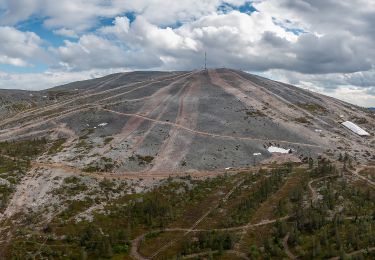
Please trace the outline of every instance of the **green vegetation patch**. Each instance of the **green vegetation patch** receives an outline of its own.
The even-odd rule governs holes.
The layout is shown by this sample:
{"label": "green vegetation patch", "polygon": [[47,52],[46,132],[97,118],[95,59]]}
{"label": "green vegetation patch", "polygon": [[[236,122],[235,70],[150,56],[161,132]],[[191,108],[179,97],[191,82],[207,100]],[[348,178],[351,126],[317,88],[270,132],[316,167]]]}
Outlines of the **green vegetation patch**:
{"label": "green vegetation patch", "polygon": [[71,96],[77,93],[73,92],[74,91],[68,91],[52,90],[47,90],[47,95],[49,99],[50,100],[54,100],[62,98]]}
{"label": "green vegetation patch", "polygon": [[368,120],[366,118],[362,117],[352,117],[351,120],[352,121],[357,124],[364,124],[368,123]]}
{"label": "green vegetation patch", "polygon": [[299,107],[309,111],[309,112],[318,113],[326,113],[329,111],[326,108],[318,104],[312,103],[297,103],[296,105]]}
{"label": "green vegetation patch", "polygon": [[287,173],[287,170],[282,169],[280,170],[273,170],[268,176],[264,176],[260,178],[257,182],[255,188],[251,190],[251,193],[243,197],[236,203],[237,205],[231,209],[230,215],[226,218],[222,220],[221,227],[227,227],[236,226],[246,224],[249,222],[250,218],[256,211],[259,207],[261,203],[265,201],[270,195],[276,191],[282,186],[286,179],[284,178]]}
{"label": "green vegetation patch", "polygon": [[262,111],[258,110],[247,110],[246,113],[247,117],[264,117],[266,116]]}
{"label": "green vegetation patch", "polygon": [[306,124],[310,124],[310,119],[312,118],[304,117],[297,117],[299,118],[295,118],[295,121],[299,123]]}
{"label": "green vegetation patch", "polygon": [[36,139],[20,141],[10,141],[0,142],[0,154],[1,154],[17,158],[25,159],[26,158],[34,158],[40,155],[46,150],[46,146],[48,143],[47,139],[43,138],[39,138],[41,139]]}
{"label": "green vegetation patch", "polygon": [[114,138],[112,137],[106,137],[104,140],[104,144],[106,145],[110,143]]}
{"label": "green vegetation patch", "polygon": [[54,190],[52,193],[58,195],[62,195],[71,197],[72,196],[78,195],[82,193],[88,189],[87,185],[78,177],[72,176],[73,177],[68,177],[64,179],[63,184],[60,188]]}
{"label": "green vegetation patch", "polygon": [[222,255],[224,250],[229,250],[233,249],[234,244],[237,239],[232,233],[226,232],[222,232],[213,231],[209,232],[202,232],[197,235],[193,237],[193,239],[183,241],[182,246],[181,255],[189,255],[195,253],[201,252],[208,249],[212,251],[218,251],[218,255]]}
{"label": "green vegetation patch", "polygon": [[34,158],[45,151],[47,143],[47,140],[43,138],[44,139],[39,139],[19,141],[0,142],[0,212],[6,207],[11,196],[15,190],[17,184],[19,184],[22,178],[30,167],[30,159]]}
{"label": "green vegetation patch", "polygon": [[117,166],[115,162],[110,158],[105,157],[101,157],[100,160],[93,162],[86,166],[83,170],[83,171],[88,172],[111,172]]}
{"label": "green vegetation patch", "polygon": [[49,148],[48,153],[50,155],[55,154],[63,150],[63,145],[66,141],[66,139],[61,139],[57,140],[53,142],[51,147]]}
{"label": "green vegetation patch", "polygon": [[19,102],[13,103],[7,106],[7,107],[9,110],[18,112],[26,110],[36,105],[33,103],[29,103],[25,101],[23,102]]}
{"label": "green vegetation patch", "polygon": [[85,140],[84,139],[80,139],[80,141],[76,144],[75,148],[81,149],[84,150],[91,150],[93,147],[93,145],[89,143]]}
{"label": "green vegetation patch", "polygon": [[138,160],[143,163],[148,163],[148,164],[152,162],[154,159],[154,157],[149,155],[144,156],[140,155],[137,155]]}
{"label": "green vegetation patch", "polygon": [[[10,259],[20,257],[30,253],[36,253],[43,258],[85,259],[130,259],[131,241],[141,235],[145,236],[140,245],[139,252],[148,258],[161,248],[164,249],[153,259],[175,259],[206,254],[198,257],[210,257],[221,259],[234,259],[233,250],[252,259],[280,259],[287,258],[285,242],[292,254],[301,259],[325,259],[338,256],[344,259],[357,250],[375,247],[375,192],[372,188],[350,182],[337,173],[338,169],[330,162],[322,159],[300,167],[288,165],[277,166],[273,169],[264,169],[258,172],[243,172],[232,176],[226,175],[204,180],[194,180],[188,177],[175,179],[170,178],[151,190],[140,194],[125,195],[113,200],[92,201],[85,199],[78,201],[69,201],[67,208],[42,231],[26,231],[17,233],[11,242]],[[94,213],[92,222],[82,221],[77,223],[71,218],[91,206],[104,201],[108,202],[103,211]],[[103,180],[98,186],[109,195],[117,186],[109,180]],[[73,187],[82,182],[76,177],[64,179],[64,186]],[[374,253],[364,252],[354,256],[360,259],[374,259]],[[310,186],[320,195],[318,200],[312,201]],[[208,222],[220,223],[224,227],[236,227],[233,229],[221,229],[216,226],[212,226]],[[242,227],[248,223],[261,224],[248,228],[244,235]],[[226,215],[216,214],[204,215],[212,209],[217,212],[226,211]],[[232,190],[231,196],[224,202],[223,198]],[[274,220],[263,225],[264,220]]]}

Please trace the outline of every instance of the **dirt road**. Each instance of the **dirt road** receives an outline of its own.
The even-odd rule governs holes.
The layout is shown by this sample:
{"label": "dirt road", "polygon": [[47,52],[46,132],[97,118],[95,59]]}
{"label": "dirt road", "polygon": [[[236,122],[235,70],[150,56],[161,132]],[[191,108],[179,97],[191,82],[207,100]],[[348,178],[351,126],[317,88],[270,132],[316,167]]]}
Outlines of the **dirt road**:
{"label": "dirt road", "polygon": [[375,188],[375,182],[373,181],[372,181],[364,176],[363,176],[360,174],[359,173],[363,170],[368,168],[372,168],[375,169],[375,166],[369,166],[363,165],[365,166],[358,167],[354,170],[356,171],[351,171],[352,174],[358,178],[365,181],[366,182],[372,187]]}

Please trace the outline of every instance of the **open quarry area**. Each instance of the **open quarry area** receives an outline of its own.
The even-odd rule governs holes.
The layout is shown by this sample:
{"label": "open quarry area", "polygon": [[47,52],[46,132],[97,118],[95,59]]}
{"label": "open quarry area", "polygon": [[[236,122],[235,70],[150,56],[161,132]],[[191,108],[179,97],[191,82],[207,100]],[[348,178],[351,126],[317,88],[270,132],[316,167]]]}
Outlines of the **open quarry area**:
{"label": "open quarry area", "polygon": [[375,111],[265,78],[232,69],[209,69],[196,71],[160,72],[146,71],[119,73],[96,79],[72,83],[41,91],[0,90],[0,259],[296,259],[375,259]]}

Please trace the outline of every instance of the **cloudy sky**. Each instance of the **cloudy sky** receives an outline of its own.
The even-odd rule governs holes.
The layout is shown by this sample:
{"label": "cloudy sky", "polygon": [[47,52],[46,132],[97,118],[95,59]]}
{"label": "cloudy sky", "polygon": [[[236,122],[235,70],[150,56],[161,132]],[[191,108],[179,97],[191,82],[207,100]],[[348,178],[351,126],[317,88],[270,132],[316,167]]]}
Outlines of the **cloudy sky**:
{"label": "cloudy sky", "polygon": [[228,67],[240,69],[337,97],[362,106],[375,106],[375,0],[256,0],[252,1],[234,0],[50,0],[0,0],[0,88],[41,89],[72,81],[86,79],[120,71],[139,70],[181,70],[202,68],[205,50],[208,56],[208,66],[213,67]]}

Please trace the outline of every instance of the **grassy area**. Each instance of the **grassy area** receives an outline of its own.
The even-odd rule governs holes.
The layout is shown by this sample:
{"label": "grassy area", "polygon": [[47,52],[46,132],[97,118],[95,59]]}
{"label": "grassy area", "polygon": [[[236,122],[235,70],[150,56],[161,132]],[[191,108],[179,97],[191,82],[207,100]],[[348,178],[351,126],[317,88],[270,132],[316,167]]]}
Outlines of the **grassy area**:
{"label": "grassy area", "polygon": [[368,123],[368,120],[366,118],[360,117],[351,117],[351,119],[349,119],[357,124],[364,124]]}
{"label": "grassy area", "polygon": [[151,163],[154,159],[154,157],[152,156],[147,155],[145,156],[137,155],[137,157],[141,165],[142,164],[147,163],[147,164]]}
{"label": "grassy area", "polygon": [[169,241],[182,238],[185,232],[181,231],[171,232],[165,232],[159,231],[157,232],[151,233],[147,235],[143,241],[142,241],[140,249],[140,252],[142,255],[149,256],[156,252],[160,247],[162,245],[166,245]]}
{"label": "grassy area", "polygon": [[42,139],[37,139],[21,141],[14,141],[0,142],[0,155],[4,155],[20,159],[29,159],[34,158],[41,154],[46,150],[46,146],[48,142],[45,138],[40,138]]}
{"label": "grassy area", "polygon": [[34,139],[36,140],[20,141],[0,142],[0,212],[2,212],[6,207],[11,196],[15,190],[16,185],[20,183],[21,179],[30,167],[30,160],[34,158],[45,151],[47,143],[47,140],[43,139]]}
{"label": "grassy area", "polygon": [[21,102],[11,103],[11,104],[6,106],[8,110],[12,111],[13,112],[20,112],[28,109],[32,107],[35,107],[35,104],[32,102],[23,101]]}
{"label": "grassy area", "polygon": [[83,171],[88,172],[110,172],[116,167],[116,163],[110,158],[105,157],[101,157],[99,160],[91,163],[84,168]]}
{"label": "grassy area", "polygon": [[[242,254],[252,259],[279,259],[287,257],[282,241],[289,233],[288,245],[292,253],[303,259],[318,259],[341,256],[359,249],[375,246],[375,190],[346,181],[342,176],[327,177],[337,173],[337,169],[328,161],[321,160],[312,167],[292,165],[278,166],[273,169],[249,171],[202,180],[195,180],[188,177],[169,179],[146,193],[124,195],[111,200],[102,199],[95,201],[88,199],[69,201],[63,212],[58,215],[40,232],[25,230],[13,239],[10,257],[25,255],[29,252],[38,252],[43,258],[88,259],[128,259],[132,240],[140,235],[145,234],[145,238],[140,244],[139,252],[148,258],[162,247],[164,248],[154,259],[173,259],[193,255],[217,259],[236,259]],[[61,192],[70,196],[77,196],[87,188],[80,177],[65,178]],[[104,209],[95,213],[91,222],[85,221],[75,222],[74,216],[92,206],[105,202]],[[116,191],[119,187],[109,180],[104,180],[98,185],[107,195]],[[321,198],[312,204],[307,182],[322,177],[326,177],[312,183],[312,187],[317,190]],[[237,227],[278,218],[289,215],[289,219],[244,229]],[[197,230],[188,232],[168,229],[183,228],[188,229],[194,226]],[[371,259],[371,255],[362,254],[362,257]],[[225,229],[234,227],[238,229]],[[226,197],[231,190],[231,195]]]}
{"label": "grassy area", "polygon": [[[64,235],[64,239],[56,239],[48,240],[40,247],[44,257],[59,256],[66,254],[71,258],[81,257],[83,244],[85,253],[90,258],[118,257],[127,255],[131,238],[147,230],[165,227],[171,223],[181,220],[186,213],[186,209],[199,205],[201,200],[208,194],[215,194],[221,185],[230,179],[229,176],[201,181],[187,179],[169,180],[159,187],[148,193],[135,195],[127,195],[113,201],[105,207],[106,214],[95,214],[92,224],[85,221],[77,223],[69,219],[78,212],[86,208],[85,201],[75,202],[54,219],[49,225],[48,230],[34,238],[37,243],[27,243],[30,239],[20,238],[13,241],[15,256],[23,250],[28,251],[39,250],[35,245],[40,245],[46,237],[60,237]],[[68,193],[77,189],[73,188],[80,185],[80,181],[73,177],[64,180],[64,192]],[[102,187],[109,187],[108,183],[103,183]]]}
{"label": "grassy area", "polygon": [[295,118],[295,121],[299,123],[306,124],[310,124],[310,118],[306,117],[297,117],[299,118]]}
{"label": "grassy area", "polygon": [[48,151],[49,156],[50,155],[55,154],[63,150],[63,145],[66,141],[66,139],[59,139],[55,141],[54,141]]}
{"label": "grassy area", "polygon": [[[294,202],[301,198],[306,188],[309,175],[305,169],[298,168],[293,170],[292,174],[276,192],[261,204],[253,215],[250,221],[253,224],[258,223],[265,219],[274,219],[294,214]],[[263,238],[272,235],[272,225],[267,225],[269,226],[260,227],[255,230],[248,230],[241,242],[241,249],[246,253],[252,245],[258,247],[263,246]]]}
{"label": "grassy area", "polygon": [[310,112],[315,113],[319,113],[324,114],[328,112],[327,109],[322,106],[318,104],[312,103],[297,103],[296,105],[301,108]]}
{"label": "grassy area", "polygon": [[361,171],[359,174],[367,178],[372,181],[375,181],[375,167],[369,168],[371,167],[367,168]]}
{"label": "grassy area", "polygon": [[266,115],[260,110],[247,110],[246,112],[246,116],[249,117],[265,117]]}
{"label": "grassy area", "polygon": [[104,140],[104,145],[106,145],[110,143],[114,138],[112,137],[106,137]]}

